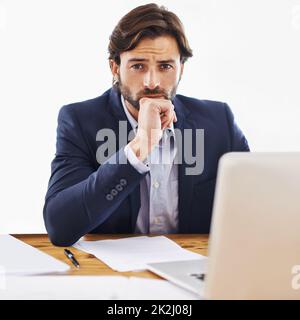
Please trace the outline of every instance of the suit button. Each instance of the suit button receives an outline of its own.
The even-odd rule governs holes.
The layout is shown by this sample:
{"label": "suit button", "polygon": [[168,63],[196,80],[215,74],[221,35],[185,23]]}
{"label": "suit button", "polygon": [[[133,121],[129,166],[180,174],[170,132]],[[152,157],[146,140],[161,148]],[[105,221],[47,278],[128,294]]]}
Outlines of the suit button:
{"label": "suit button", "polygon": [[110,193],[112,196],[116,196],[118,193],[119,192],[115,189],[112,189]]}
{"label": "suit button", "polygon": [[106,197],[107,200],[109,201],[113,200],[113,196],[111,194],[107,194]]}
{"label": "suit button", "polygon": [[119,191],[122,191],[123,189],[123,187],[119,184],[117,184],[115,188]]}
{"label": "suit button", "polygon": [[120,179],[120,185],[122,186],[126,186],[127,184],[127,180],[125,179]]}

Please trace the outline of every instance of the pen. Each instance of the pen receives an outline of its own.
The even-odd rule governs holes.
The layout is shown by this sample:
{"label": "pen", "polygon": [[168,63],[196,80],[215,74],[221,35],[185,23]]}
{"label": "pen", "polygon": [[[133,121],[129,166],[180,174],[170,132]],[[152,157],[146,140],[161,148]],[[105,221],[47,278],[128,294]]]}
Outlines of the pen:
{"label": "pen", "polygon": [[73,264],[76,268],[79,268],[80,266],[78,262],[71,251],[67,249],[65,249],[64,252],[67,258],[70,259]]}

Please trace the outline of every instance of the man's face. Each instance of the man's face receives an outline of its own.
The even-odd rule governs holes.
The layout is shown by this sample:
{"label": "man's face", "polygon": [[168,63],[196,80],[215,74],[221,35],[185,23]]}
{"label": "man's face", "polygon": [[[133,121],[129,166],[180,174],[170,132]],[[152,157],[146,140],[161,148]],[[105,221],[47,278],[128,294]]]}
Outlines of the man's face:
{"label": "man's face", "polygon": [[139,110],[139,100],[143,97],[163,97],[170,100],[174,98],[181,76],[183,69],[183,65],[180,61],[180,55],[176,39],[170,36],[161,36],[153,39],[148,38],[142,39],[134,49],[126,52],[121,53],[120,58],[121,62],[119,66],[113,61],[112,71],[119,81],[119,89],[125,100],[127,100],[135,109]]}

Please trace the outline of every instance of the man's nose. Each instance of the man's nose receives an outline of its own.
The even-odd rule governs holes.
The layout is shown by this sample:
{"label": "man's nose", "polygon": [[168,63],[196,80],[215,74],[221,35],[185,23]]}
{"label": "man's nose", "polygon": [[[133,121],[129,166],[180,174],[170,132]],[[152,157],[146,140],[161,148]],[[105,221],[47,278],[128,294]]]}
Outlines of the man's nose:
{"label": "man's nose", "polygon": [[144,76],[144,88],[149,88],[151,90],[155,89],[155,88],[160,86],[160,82],[159,75],[154,71],[149,70]]}

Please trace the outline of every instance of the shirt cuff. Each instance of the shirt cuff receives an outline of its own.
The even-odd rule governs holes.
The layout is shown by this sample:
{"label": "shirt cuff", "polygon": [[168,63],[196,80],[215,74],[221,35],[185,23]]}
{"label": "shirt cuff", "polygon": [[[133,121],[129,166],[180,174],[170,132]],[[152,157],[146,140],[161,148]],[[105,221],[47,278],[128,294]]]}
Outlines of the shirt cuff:
{"label": "shirt cuff", "polygon": [[129,146],[130,145],[126,145],[124,149],[124,153],[130,164],[141,174],[143,174],[149,171],[150,171],[150,169],[145,163],[138,159],[134,152],[133,151]]}

